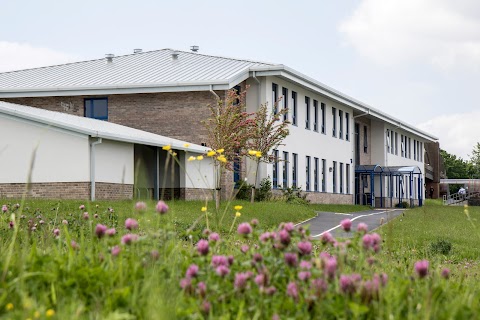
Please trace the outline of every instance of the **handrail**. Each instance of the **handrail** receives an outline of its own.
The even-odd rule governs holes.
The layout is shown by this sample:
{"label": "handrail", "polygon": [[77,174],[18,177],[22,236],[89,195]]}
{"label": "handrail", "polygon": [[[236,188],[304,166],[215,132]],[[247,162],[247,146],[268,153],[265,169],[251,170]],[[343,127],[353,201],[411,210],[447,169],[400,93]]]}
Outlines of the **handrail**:
{"label": "handrail", "polygon": [[476,191],[477,192],[473,192],[464,194],[455,193],[448,196],[444,195],[443,198],[443,204],[446,205],[456,204],[462,202],[471,198],[471,197],[480,195],[480,192]]}

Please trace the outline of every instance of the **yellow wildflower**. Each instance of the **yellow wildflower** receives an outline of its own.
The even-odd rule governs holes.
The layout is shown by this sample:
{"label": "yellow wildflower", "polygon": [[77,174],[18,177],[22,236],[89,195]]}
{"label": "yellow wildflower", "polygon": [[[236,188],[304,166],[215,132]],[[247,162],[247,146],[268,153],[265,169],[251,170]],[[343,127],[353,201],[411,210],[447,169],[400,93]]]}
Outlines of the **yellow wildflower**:
{"label": "yellow wildflower", "polygon": [[187,148],[191,145],[189,143],[185,143],[183,146],[186,148]]}
{"label": "yellow wildflower", "polygon": [[243,207],[241,205],[237,205],[233,207],[235,208],[234,209],[237,211],[241,210]]}
{"label": "yellow wildflower", "polygon": [[253,150],[249,150],[248,153],[248,154],[253,156],[257,154],[257,151]]}
{"label": "yellow wildflower", "polygon": [[171,149],[171,145],[165,145],[167,146],[163,146],[162,149],[168,151]]}
{"label": "yellow wildflower", "polygon": [[194,161],[197,159],[193,156],[190,156],[188,159],[188,161]]}
{"label": "yellow wildflower", "polygon": [[217,152],[218,153],[220,154],[224,152],[224,151],[223,147],[222,149],[218,149]]}
{"label": "yellow wildflower", "polygon": [[207,211],[207,206],[206,208],[205,206],[201,208],[202,213],[203,212]]}
{"label": "yellow wildflower", "polygon": [[196,159],[199,160],[203,160],[204,158],[201,154],[199,157],[198,155]]}
{"label": "yellow wildflower", "polygon": [[211,150],[207,152],[207,156],[211,157],[215,155],[217,153],[215,151]]}
{"label": "yellow wildflower", "polygon": [[262,153],[259,151],[257,151],[255,155],[256,155],[257,158],[261,158],[262,157]]}
{"label": "yellow wildflower", "polygon": [[235,215],[237,218],[241,216],[241,213],[237,211]]}
{"label": "yellow wildflower", "polygon": [[14,306],[12,303],[8,303],[6,306],[6,310],[8,311],[13,310]]}
{"label": "yellow wildflower", "polygon": [[35,311],[34,314],[34,318],[38,319],[38,317],[39,319],[41,315],[39,311]]}
{"label": "yellow wildflower", "polygon": [[46,312],[46,317],[51,317],[55,315],[55,311],[52,309],[48,309]]}
{"label": "yellow wildflower", "polygon": [[217,157],[217,160],[221,162],[225,163],[227,162],[227,158],[226,160],[225,156],[221,155]]}
{"label": "yellow wildflower", "polygon": [[177,153],[176,152],[171,152],[172,156],[175,156],[173,157],[177,156]]}

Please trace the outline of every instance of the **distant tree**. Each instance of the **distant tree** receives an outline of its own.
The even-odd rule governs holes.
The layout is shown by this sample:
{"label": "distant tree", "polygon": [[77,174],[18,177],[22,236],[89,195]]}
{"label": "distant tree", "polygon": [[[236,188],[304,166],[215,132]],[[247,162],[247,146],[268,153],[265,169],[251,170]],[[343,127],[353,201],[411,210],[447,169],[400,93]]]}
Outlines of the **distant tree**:
{"label": "distant tree", "polygon": [[441,155],[444,161],[445,168],[446,174],[448,178],[457,179],[466,179],[470,177],[471,171],[471,166],[469,166],[469,162],[462,159],[462,158],[455,155],[451,154],[444,150],[440,150]]}
{"label": "distant tree", "polygon": [[479,179],[480,177],[480,143],[478,142],[477,142],[472,151],[472,153],[470,157],[471,173],[470,177],[475,179]]}
{"label": "distant tree", "polygon": [[276,112],[279,102],[277,100],[270,111],[267,104],[261,105],[253,117],[254,125],[251,139],[249,140],[248,145],[250,150],[248,156],[256,162],[256,167],[254,184],[251,195],[251,202],[254,202],[256,189],[258,184],[258,174],[260,162],[269,163],[279,160],[273,158],[269,151],[277,148],[289,134],[288,125],[290,121],[284,120],[284,116],[289,110],[285,108]]}

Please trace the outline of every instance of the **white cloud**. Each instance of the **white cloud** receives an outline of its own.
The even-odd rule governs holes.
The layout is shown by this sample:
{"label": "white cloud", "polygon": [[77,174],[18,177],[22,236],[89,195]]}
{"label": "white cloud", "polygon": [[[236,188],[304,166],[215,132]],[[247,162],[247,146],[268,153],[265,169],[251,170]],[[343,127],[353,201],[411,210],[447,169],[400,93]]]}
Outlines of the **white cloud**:
{"label": "white cloud", "polygon": [[422,63],[429,63],[436,67],[446,70],[457,68],[480,71],[480,0],[460,0],[456,1],[444,0],[362,0],[359,6],[351,16],[340,24],[339,29],[345,36],[348,43],[363,55],[377,63],[391,65],[409,61],[418,61]]}
{"label": "white cloud", "polygon": [[460,113],[438,116],[424,123],[418,125],[418,127],[438,137],[440,143],[440,147],[450,153],[461,157],[464,159],[469,159],[473,149],[477,142],[480,142],[480,127],[479,123],[480,115],[480,110],[467,113]]}
{"label": "white cloud", "polygon": [[61,52],[56,51],[48,48],[35,47],[25,43],[20,43],[0,41],[0,72],[45,66],[70,62],[78,60],[78,57]]}

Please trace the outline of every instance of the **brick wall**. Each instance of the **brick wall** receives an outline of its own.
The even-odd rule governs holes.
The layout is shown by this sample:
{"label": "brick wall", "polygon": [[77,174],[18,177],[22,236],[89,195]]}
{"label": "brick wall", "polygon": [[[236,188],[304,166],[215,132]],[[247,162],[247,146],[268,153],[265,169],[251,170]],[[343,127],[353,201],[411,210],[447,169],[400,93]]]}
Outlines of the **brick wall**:
{"label": "brick wall", "polygon": [[[216,103],[214,95],[210,91],[186,92],[164,93],[108,95],[108,121],[146,131],[198,144],[206,142],[206,131],[202,125],[201,121],[209,117],[210,113],[207,105]],[[1,99],[5,101],[80,116],[84,117],[84,99],[92,97],[106,97],[104,96],[70,96],[66,97],[38,97]],[[224,92],[216,92],[220,97],[224,97]]]}
{"label": "brick wall", "polygon": [[[301,192],[307,195],[307,199],[312,203],[337,204],[354,204],[354,196],[350,194],[341,194],[321,192]],[[272,190],[274,197],[282,197],[283,195],[282,191],[277,189],[278,190]]]}
{"label": "brick wall", "polygon": [[[57,199],[90,199],[90,182],[59,182],[57,183],[32,183],[27,193],[27,197],[32,198]],[[99,200],[110,200],[131,199],[133,195],[133,185],[106,183],[96,182],[96,198]],[[26,184],[22,183],[11,183],[7,184],[0,184],[0,198],[21,198],[25,192],[26,188]]]}

